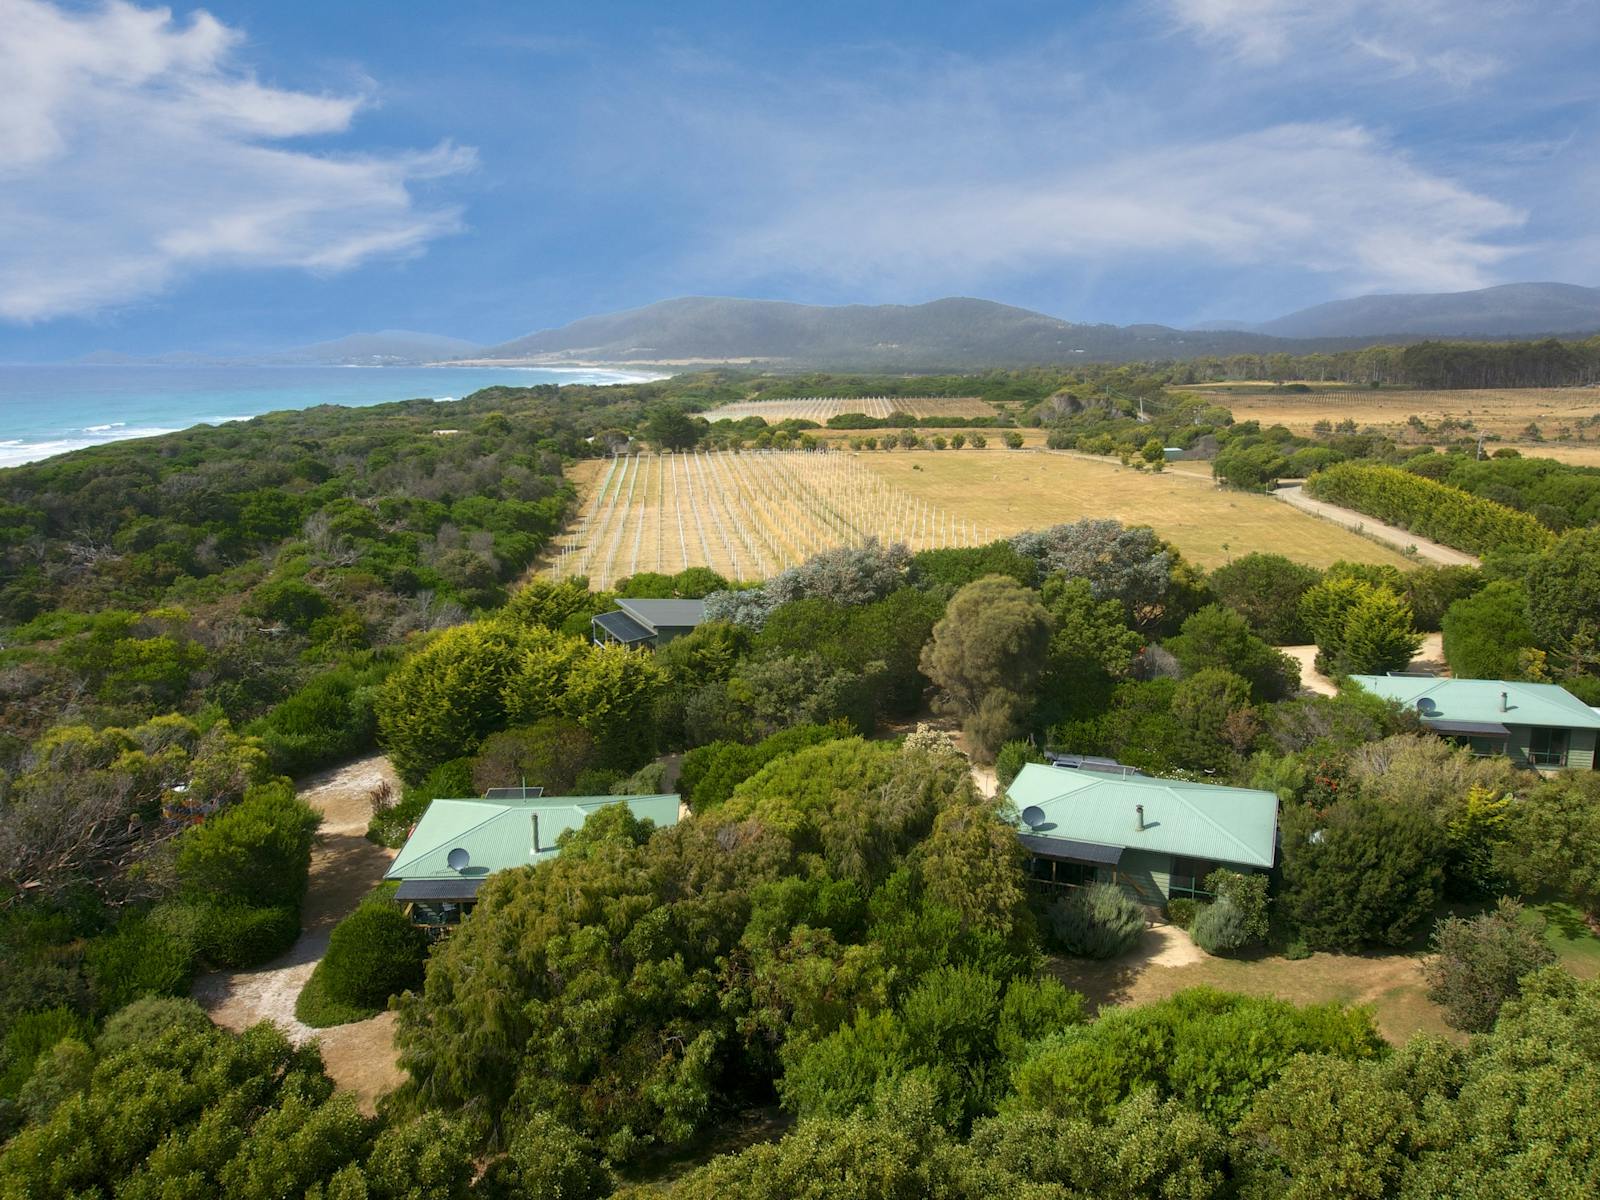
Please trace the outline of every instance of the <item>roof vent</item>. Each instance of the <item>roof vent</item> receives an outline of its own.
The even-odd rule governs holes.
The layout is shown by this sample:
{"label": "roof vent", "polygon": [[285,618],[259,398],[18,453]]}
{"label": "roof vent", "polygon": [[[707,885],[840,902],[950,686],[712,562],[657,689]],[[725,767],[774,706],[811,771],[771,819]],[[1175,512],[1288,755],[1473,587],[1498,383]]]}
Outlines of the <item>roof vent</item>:
{"label": "roof vent", "polygon": [[1505,712],[1509,711],[1508,694],[1505,690],[1500,692],[1500,711]]}
{"label": "roof vent", "polygon": [[1141,803],[1135,806],[1136,816],[1137,830],[1141,832],[1145,830],[1146,826],[1144,811],[1144,807]]}
{"label": "roof vent", "polygon": [[1029,805],[1022,810],[1021,817],[1024,823],[1033,829],[1037,829],[1046,822],[1046,815],[1043,809],[1036,805]]}
{"label": "roof vent", "polygon": [[464,871],[470,864],[470,854],[465,848],[455,847],[448,852],[446,861],[450,868],[458,872]]}

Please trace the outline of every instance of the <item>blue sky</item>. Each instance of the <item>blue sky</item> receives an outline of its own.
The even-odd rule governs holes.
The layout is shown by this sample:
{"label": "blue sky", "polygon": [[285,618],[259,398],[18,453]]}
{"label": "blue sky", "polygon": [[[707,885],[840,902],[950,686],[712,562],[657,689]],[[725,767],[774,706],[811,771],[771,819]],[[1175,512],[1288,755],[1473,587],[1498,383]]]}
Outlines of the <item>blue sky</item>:
{"label": "blue sky", "polygon": [[99,349],[232,351],[292,345],[364,329],[413,328],[494,342],[598,312],[685,294],[745,295],[821,303],[917,302],[947,295],[980,295],[1087,322],[1257,320],[1338,296],[1374,291],[1456,290],[1527,278],[1600,285],[1600,14],[1596,0],[1146,0],[1107,4],[1031,3],[581,4],[216,2],[204,8],[0,0],[0,359],[55,359]]}

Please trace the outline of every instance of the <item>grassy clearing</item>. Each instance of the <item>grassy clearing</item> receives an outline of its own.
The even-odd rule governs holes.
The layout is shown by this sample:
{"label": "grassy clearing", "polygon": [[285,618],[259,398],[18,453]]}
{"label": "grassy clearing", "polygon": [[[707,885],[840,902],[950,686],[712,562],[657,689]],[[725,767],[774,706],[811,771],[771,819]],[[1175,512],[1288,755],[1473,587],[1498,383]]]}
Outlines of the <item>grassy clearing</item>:
{"label": "grassy clearing", "polygon": [[750,416],[759,417],[770,424],[793,418],[824,422],[845,413],[857,413],[882,420],[894,413],[903,413],[917,418],[938,417],[987,417],[995,414],[994,405],[975,397],[811,397],[740,402],[709,410],[703,414],[709,420],[740,420]]}
{"label": "grassy clearing", "polygon": [[1187,988],[1205,986],[1232,992],[1281,998],[1301,1005],[1334,1001],[1371,1006],[1380,1033],[1395,1045],[1421,1032],[1460,1040],[1465,1036],[1446,1025],[1442,1010],[1427,999],[1420,957],[1407,954],[1344,955],[1317,953],[1299,961],[1275,956],[1252,959],[1212,958],[1193,948],[1186,934],[1174,927],[1160,927],[1146,932],[1144,942],[1133,954],[1106,963],[1055,956],[1047,968],[1066,986],[1084,994],[1092,1010],[1111,1005],[1136,1005],[1159,1001]]}
{"label": "grassy clearing", "polygon": [[862,454],[861,463],[898,489],[992,529],[997,537],[1087,517],[1112,517],[1129,524],[1148,524],[1196,563],[1212,568],[1251,551],[1281,554],[1309,565],[1325,567],[1338,560],[1392,564],[1404,568],[1413,564],[1401,554],[1266,496],[1221,490],[1199,473],[1172,471],[1152,474],[1123,467],[1114,461],[1051,453],[993,450]]}
{"label": "grassy clearing", "polygon": [[1524,917],[1531,922],[1541,916],[1546,920],[1546,940],[1557,954],[1559,963],[1577,977],[1585,979],[1600,976],[1600,938],[1586,920],[1583,913],[1569,902],[1552,901],[1528,907]]}
{"label": "grassy clearing", "polygon": [[[1408,418],[1414,415],[1431,427],[1447,417],[1471,422],[1474,429],[1516,442],[1530,423],[1537,424],[1545,437],[1597,435],[1593,429],[1584,430],[1582,423],[1600,416],[1600,388],[1413,390],[1375,391],[1350,388],[1346,385],[1311,385],[1312,392],[1286,393],[1240,385],[1186,387],[1178,390],[1212,395],[1232,410],[1237,421],[1256,419],[1264,425],[1281,424],[1297,433],[1309,433],[1316,422],[1354,420],[1358,426],[1396,432],[1407,429]],[[1536,444],[1524,447],[1524,453],[1547,454],[1553,447]]]}

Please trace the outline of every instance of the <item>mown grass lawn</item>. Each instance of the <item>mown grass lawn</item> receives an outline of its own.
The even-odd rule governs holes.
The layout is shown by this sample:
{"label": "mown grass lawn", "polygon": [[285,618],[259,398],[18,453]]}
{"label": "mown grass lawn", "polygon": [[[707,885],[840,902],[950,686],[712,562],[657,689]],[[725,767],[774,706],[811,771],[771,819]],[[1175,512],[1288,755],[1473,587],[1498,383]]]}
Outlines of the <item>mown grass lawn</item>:
{"label": "mown grass lawn", "polygon": [[1560,901],[1551,901],[1527,907],[1525,919],[1532,921],[1541,916],[1546,920],[1546,939],[1556,953],[1561,964],[1578,977],[1586,979],[1600,976],[1600,938],[1589,925],[1581,911],[1572,904]]}

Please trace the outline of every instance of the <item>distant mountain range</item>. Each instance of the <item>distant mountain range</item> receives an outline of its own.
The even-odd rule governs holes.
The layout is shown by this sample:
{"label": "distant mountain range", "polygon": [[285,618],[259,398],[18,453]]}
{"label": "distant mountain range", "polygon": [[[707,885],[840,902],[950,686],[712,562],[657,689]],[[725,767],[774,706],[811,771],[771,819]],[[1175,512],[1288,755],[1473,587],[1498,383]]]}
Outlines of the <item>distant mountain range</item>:
{"label": "distant mountain range", "polygon": [[[880,370],[929,370],[1092,361],[1178,359],[1239,353],[1306,352],[1431,337],[1519,338],[1600,330],[1600,289],[1555,283],[1519,283],[1460,293],[1368,296],[1322,304],[1261,323],[1215,322],[1187,331],[1160,325],[1078,324],[1030,310],[979,299],[949,298],[918,305],[822,306],[742,298],[686,297],[596,316],[485,348],[463,339],[405,331],[367,333],[274,353],[231,357],[174,354],[147,361],[315,365],[415,365],[419,363],[680,366],[743,364],[772,367]],[[95,355],[85,361],[136,361],[119,356]]]}
{"label": "distant mountain range", "polygon": [[742,361],[779,364],[872,367],[925,367],[1070,361],[1076,355],[1099,359],[1186,356],[1225,351],[1239,340],[1235,335],[1186,332],[1159,326],[1079,325],[1033,311],[979,299],[951,298],[913,306],[879,305],[813,306],[786,302],[692,296],[580,320],[558,329],[539,332],[484,350],[476,357],[484,361],[645,363],[684,364]]}
{"label": "distant mountain range", "polygon": [[1198,357],[1215,354],[1315,350],[1431,336],[1515,337],[1600,330],[1600,289],[1539,283],[1506,285],[1467,293],[1368,297],[1328,303],[1255,325],[1222,322],[1189,331],[1158,325],[1077,324],[1029,310],[977,299],[947,299],[914,306],[887,305],[826,307],[733,298],[688,297],[585,319],[487,348],[474,357],[479,361],[691,364],[720,362],[892,369],[1068,362],[1076,358],[1104,361]]}
{"label": "distant mountain range", "polygon": [[1321,304],[1261,323],[1211,322],[1197,328],[1206,331],[1246,332],[1291,339],[1444,336],[1485,337],[1526,337],[1540,334],[1582,332],[1600,329],[1600,289],[1559,283],[1516,283],[1457,293],[1373,295]]}

